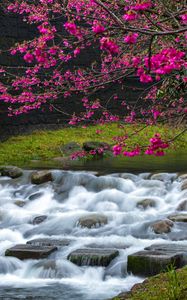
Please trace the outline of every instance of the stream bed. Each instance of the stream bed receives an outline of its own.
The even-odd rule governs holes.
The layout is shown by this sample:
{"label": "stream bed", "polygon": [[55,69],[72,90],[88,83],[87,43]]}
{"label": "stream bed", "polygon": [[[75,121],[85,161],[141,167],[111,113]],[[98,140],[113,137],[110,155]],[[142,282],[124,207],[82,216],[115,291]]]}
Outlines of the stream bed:
{"label": "stream bed", "polygon": [[[0,299],[6,300],[11,299],[25,299],[102,300],[110,299],[121,292],[130,290],[133,285],[144,280],[145,276],[135,276],[127,271],[127,260],[129,255],[155,244],[176,243],[183,246],[187,245],[186,223],[174,223],[169,233],[156,234],[150,226],[155,222],[165,219],[179,211],[183,202],[183,215],[186,208],[184,202],[187,198],[187,189],[181,189],[182,180],[179,174],[166,172],[158,174],[150,173],[114,173],[98,176],[98,172],[51,170],[53,181],[40,184],[31,184],[31,170],[25,170],[21,177],[14,179],[5,176],[0,177]],[[24,244],[37,239],[63,241],[69,241],[58,248],[46,258],[21,260],[13,256],[4,256],[7,250],[16,245]],[[105,266],[99,265],[90,265],[89,259],[82,265],[73,263],[69,258],[70,254],[79,249],[90,249],[95,252],[104,250],[117,251],[117,255]]]}

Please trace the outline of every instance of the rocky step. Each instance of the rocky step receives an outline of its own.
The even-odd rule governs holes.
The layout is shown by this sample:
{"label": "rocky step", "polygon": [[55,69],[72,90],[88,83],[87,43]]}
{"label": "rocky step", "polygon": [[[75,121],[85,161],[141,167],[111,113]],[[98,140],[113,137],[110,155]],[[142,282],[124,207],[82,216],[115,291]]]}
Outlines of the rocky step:
{"label": "rocky step", "polygon": [[167,218],[174,222],[187,222],[187,214],[174,214],[176,215],[171,215]]}
{"label": "rocky step", "polygon": [[40,259],[48,257],[50,254],[57,250],[57,247],[51,246],[37,246],[29,244],[20,244],[6,250],[5,252],[5,256],[12,256],[17,258],[21,260],[28,259]]}
{"label": "rocky step", "polygon": [[11,179],[17,178],[23,175],[23,170],[15,166],[0,166],[0,175],[3,176],[7,176],[13,178]]}
{"label": "rocky step", "polygon": [[31,174],[31,183],[34,184],[40,184],[45,183],[49,181],[53,181],[52,173],[49,171],[41,170],[43,171],[36,171]]}
{"label": "rocky step", "polygon": [[118,251],[115,249],[100,249],[94,248],[96,249],[78,249],[72,252],[68,255],[68,260],[69,260],[73,263],[79,266],[102,266],[107,267],[113,259],[117,257],[119,255],[119,251]]}
{"label": "rocky step", "polygon": [[152,276],[166,270],[171,264],[177,268],[181,267],[187,264],[187,249],[186,245],[170,244],[158,244],[156,245],[152,245],[146,248],[142,251],[140,251],[128,256],[127,270],[135,275]]}
{"label": "rocky step", "polygon": [[27,241],[27,243],[26,244],[34,246],[38,246],[43,247],[41,246],[48,247],[58,247],[56,248],[62,247],[69,246],[72,241],[73,240],[65,239],[60,240],[56,239],[44,238],[38,238],[40,239],[35,239]]}

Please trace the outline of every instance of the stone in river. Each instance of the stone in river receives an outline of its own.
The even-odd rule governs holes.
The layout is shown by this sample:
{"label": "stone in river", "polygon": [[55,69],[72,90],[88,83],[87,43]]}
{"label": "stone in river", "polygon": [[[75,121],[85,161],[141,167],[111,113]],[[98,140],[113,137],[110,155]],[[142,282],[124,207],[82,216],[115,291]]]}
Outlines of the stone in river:
{"label": "stone in river", "polygon": [[80,218],[78,221],[78,225],[80,225],[82,227],[91,228],[101,226],[107,224],[108,221],[106,216],[97,214],[93,214],[91,215],[85,216]]}
{"label": "stone in river", "polygon": [[25,206],[26,202],[22,200],[17,200],[13,203],[16,205],[20,207],[21,207]]}
{"label": "stone in river", "polygon": [[46,182],[51,181],[53,180],[52,175],[53,174],[49,171],[48,171],[42,170],[44,171],[37,171],[32,173],[31,178],[31,183],[34,184],[41,184]]}
{"label": "stone in river", "polygon": [[43,222],[47,219],[47,216],[45,215],[40,215],[42,216],[38,216],[33,219],[32,222],[33,225],[37,225]]}
{"label": "stone in river", "polygon": [[187,210],[187,199],[185,199],[178,205],[177,210],[179,211],[183,211]]}
{"label": "stone in river", "polygon": [[144,199],[140,201],[138,201],[136,206],[140,208],[147,209],[149,207],[155,207],[156,205],[156,204],[155,200],[151,199]]}
{"label": "stone in river", "polygon": [[1,176],[7,176],[13,178],[11,179],[17,178],[23,175],[23,170],[15,166],[0,166],[0,172]]}
{"label": "stone in river", "polygon": [[185,181],[182,181],[181,188],[182,192],[184,190],[187,190],[187,180],[183,180]]}
{"label": "stone in river", "polygon": [[145,251],[140,251],[128,256],[127,270],[133,274],[133,275],[146,276],[152,276],[157,274],[167,269],[167,267],[171,265],[171,264],[177,268],[182,266],[183,262],[183,256],[180,252],[179,254],[163,251],[151,250],[147,250]]}
{"label": "stone in river", "polygon": [[171,230],[172,225],[173,227],[173,222],[170,220],[161,220],[163,221],[159,221],[151,225],[152,230],[157,234],[169,233]]}
{"label": "stone in river", "polygon": [[49,246],[35,246],[27,244],[20,244],[6,250],[5,252],[5,256],[12,256],[17,258],[21,260],[28,259],[40,259],[48,257],[50,254],[57,250],[57,247]]}
{"label": "stone in river", "polygon": [[58,239],[60,240],[56,239],[44,238],[37,238],[39,239],[35,239],[27,241],[27,245],[28,244],[35,246],[45,246],[62,247],[67,246],[73,241],[68,239]]}
{"label": "stone in river", "polygon": [[171,215],[168,217],[171,221],[176,222],[187,222],[187,214],[177,214],[175,215]]}
{"label": "stone in river", "polygon": [[100,249],[94,248],[96,249],[78,249],[72,252],[68,255],[68,260],[69,260],[73,263],[79,266],[86,266],[84,265],[91,266],[102,266],[107,267],[113,259],[119,255],[119,253],[117,250],[107,249]]}

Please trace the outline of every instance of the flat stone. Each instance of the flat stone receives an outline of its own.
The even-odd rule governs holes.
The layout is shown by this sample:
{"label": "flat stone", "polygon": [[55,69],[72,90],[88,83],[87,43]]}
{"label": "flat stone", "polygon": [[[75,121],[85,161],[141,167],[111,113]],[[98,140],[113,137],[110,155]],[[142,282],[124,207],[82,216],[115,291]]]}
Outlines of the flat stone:
{"label": "flat stone", "polygon": [[45,215],[40,215],[42,216],[38,216],[33,219],[32,222],[33,225],[37,225],[43,222],[47,219],[47,216]]}
{"label": "flat stone", "polygon": [[5,251],[5,256],[12,256],[22,260],[27,259],[40,259],[48,257],[50,254],[57,250],[57,247],[50,246],[46,247],[42,246],[37,246],[26,244],[27,245],[21,244],[19,245],[17,245]]}
{"label": "flat stone", "polygon": [[80,225],[82,227],[91,228],[100,226],[104,225],[108,223],[107,217],[103,215],[96,214],[92,214],[92,215],[85,216],[80,218],[78,221],[78,225]]}
{"label": "flat stone", "polygon": [[60,247],[69,246],[69,245],[72,241],[73,240],[66,239],[62,239],[62,240],[46,238],[40,238],[42,239],[38,238],[40,239],[35,239],[27,241],[26,245],[27,244],[29,244],[35,246],[47,246]]}
{"label": "flat stone", "polygon": [[174,222],[187,222],[187,214],[175,214],[177,215],[172,215],[167,218]]}
{"label": "flat stone", "polygon": [[32,173],[31,178],[31,183],[34,184],[41,184],[46,182],[51,181],[53,180],[52,175],[53,174],[49,171],[45,171],[46,170],[42,171],[37,171]]}
{"label": "flat stone", "polygon": [[169,233],[171,230],[172,225],[173,227],[173,222],[170,220],[161,220],[163,221],[159,221],[151,225],[152,230],[157,234]]}
{"label": "flat stone", "polygon": [[13,178],[11,179],[17,178],[23,175],[23,170],[15,166],[0,166],[0,172],[1,176],[7,176]]}
{"label": "flat stone", "polygon": [[100,249],[94,248],[96,249],[79,249],[74,251],[68,255],[68,260],[69,260],[73,263],[79,266],[86,266],[84,265],[91,266],[102,266],[107,267],[113,259],[119,255],[119,253],[117,250],[107,249]]}
{"label": "flat stone", "polygon": [[183,180],[185,181],[182,181],[181,188],[182,192],[184,190],[187,190],[187,180]]}
{"label": "flat stone", "polygon": [[179,211],[183,211],[187,210],[187,199],[185,199],[178,205],[177,210]]}
{"label": "flat stone", "polygon": [[145,209],[149,207],[155,207],[156,205],[156,204],[155,200],[151,199],[144,199],[140,201],[138,201],[136,206],[139,208],[141,208]]}
{"label": "flat stone", "polygon": [[178,268],[182,266],[183,264],[183,255],[179,254],[161,251],[151,250],[147,250],[145,251],[140,251],[131,255],[128,256],[127,270],[133,274],[133,275],[148,276],[152,276],[157,274],[166,270],[168,266],[172,264],[174,266]]}

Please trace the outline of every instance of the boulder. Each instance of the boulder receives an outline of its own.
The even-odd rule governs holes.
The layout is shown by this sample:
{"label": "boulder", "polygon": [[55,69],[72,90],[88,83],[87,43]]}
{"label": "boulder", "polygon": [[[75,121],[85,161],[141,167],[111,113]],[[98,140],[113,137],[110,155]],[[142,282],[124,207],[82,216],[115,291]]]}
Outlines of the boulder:
{"label": "boulder", "polygon": [[5,252],[5,256],[12,256],[17,258],[21,260],[28,259],[40,259],[48,257],[50,254],[57,250],[57,247],[49,246],[37,246],[26,244],[27,245],[21,244],[20,244],[6,250]]}
{"label": "boulder", "polygon": [[183,257],[182,254],[179,254],[162,251],[152,250],[148,250],[144,251],[140,251],[131,255],[128,256],[127,270],[133,274],[133,275],[146,276],[152,276],[157,274],[167,269],[167,267],[171,265],[171,264],[177,268],[181,266],[183,261]]}
{"label": "boulder", "polygon": [[183,180],[185,181],[182,181],[181,188],[182,192],[184,190],[187,190],[187,180]]}
{"label": "boulder", "polygon": [[149,207],[155,207],[156,205],[156,204],[155,200],[151,199],[146,199],[139,201],[136,206],[139,208],[141,208],[145,209]]}
{"label": "boulder", "polygon": [[167,218],[174,222],[187,222],[187,214],[175,214],[177,215],[172,215]]}
{"label": "boulder", "polygon": [[22,200],[18,200],[14,201],[14,204],[20,207],[21,207],[25,206],[26,202]]}
{"label": "boulder", "polygon": [[55,239],[45,238],[37,238],[39,239],[35,239],[28,241],[27,240],[27,244],[34,246],[46,246],[44,247],[48,246],[59,247],[57,248],[67,246],[72,242],[72,240],[66,239],[59,240]]}
{"label": "boulder", "polygon": [[108,221],[106,216],[97,214],[94,214],[86,216],[80,218],[78,221],[78,225],[82,227],[91,228],[101,226],[107,224]]}
{"label": "boulder", "polygon": [[45,215],[40,215],[42,216],[38,216],[33,219],[32,222],[33,225],[37,225],[43,222],[47,219],[47,216]]}
{"label": "boulder", "polygon": [[23,175],[23,170],[15,166],[0,166],[0,172],[1,176],[7,176],[13,178],[11,179],[17,178]]}
{"label": "boulder", "polygon": [[73,263],[79,266],[86,266],[84,265],[91,266],[102,266],[107,267],[113,259],[119,255],[119,253],[117,250],[107,249],[100,249],[96,248],[94,249],[79,249],[72,252],[68,255],[68,260],[69,260]]}
{"label": "boulder", "polygon": [[111,150],[111,146],[107,143],[103,142],[89,141],[84,143],[83,144],[83,149],[88,152],[92,150],[96,150],[96,151],[101,148],[105,150]]}
{"label": "boulder", "polygon": [[177,210],[180,211],[186,211],[187,209],[187,199],[185,199],[178,205]]}
{"label": "boulder", "polygon": [[41,184],[46,182],[51,181],[53,180],[52,175],[53,174],[49,171],[45,171],[46,170],[42,171],[37,171],[32,173],[31,178],[31,183],[34,184]]}
{"label": "boulder", "polygon": [[163,221],[159,221],[151,225],[152,230],[157,234],[169,233],[171,230],[172,225],[173,227],[173,222],[170,220],[161,220]]}
{"label": "boulder", "polygon": [[77,143],[75,142],[71,142],[69,143],[68,143],[62,146],[60,146],[60,150],[62,151],[64,155],[68,156],[74,153],[74,152],[81,151],[82,151],[82,147]]}

